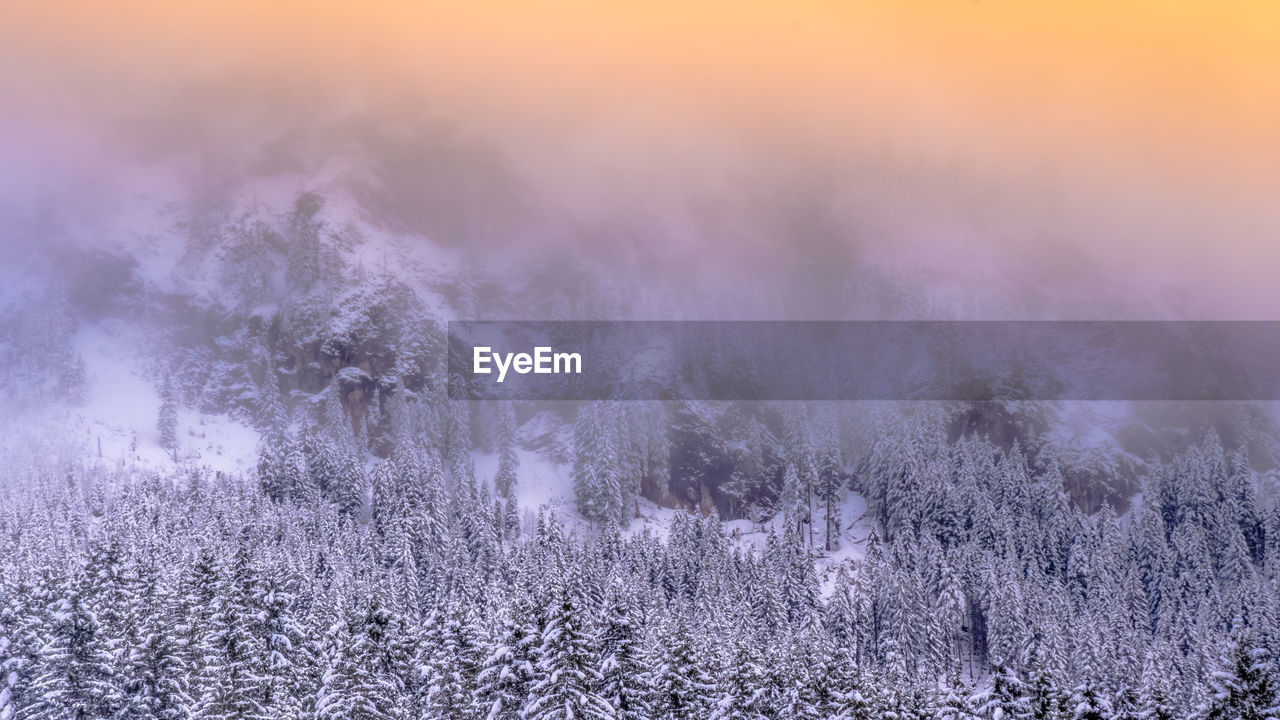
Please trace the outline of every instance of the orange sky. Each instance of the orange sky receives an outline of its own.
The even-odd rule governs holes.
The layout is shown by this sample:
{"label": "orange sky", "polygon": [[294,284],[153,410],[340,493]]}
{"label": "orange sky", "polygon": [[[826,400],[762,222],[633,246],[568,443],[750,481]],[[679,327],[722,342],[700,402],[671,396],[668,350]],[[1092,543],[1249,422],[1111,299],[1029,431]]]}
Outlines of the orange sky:
{"label": "orange sky", "polygon": [[700,172],[698,163],[654,164],[654,154],[716,155],[722,174],[742,169],[731,159],[744,152],[859,158],[889,156],[902,167],[962,177],[969,191],[1021,204],[1029,193],[1085,231],[1096,219],[1098,247],[1119,243],[1161,250],[1186,272],[1212,273],[1221,283],[1247,276],[1262,287],[1260,266],[1280,259],[1280,222],[1272,208],[1280,192],[1280,3],[1269,0],[980,0],[890,0],[833,2],[522,0],[356,3],[311,1],[62,3],[6,9],[0,28],[0,86],[22,109],[92,116],[115,111],[198,77],[231,71],[319,84],[362,102],[404,103],[408,87],[478,124],[499,126],[534,153],[547,137],[576,137],[557,173],[617,173],[636,182],[660,182]]}
{"label": "orange sky", "polygon": [[107,79],[115,72],[156,78],[228,66],[271,67],[351,78],[378,72],[449,82],[516,103],[599,106],[602,92],[629,103],[651,99],[716,108],[765,110],[780,120],[837,124],[859,117],[889,115],[939,127],[957,123],[957,134],[1018,128],[1041,143],[1059,134],[1145,146],[1172,140],[1204,143],[1203,150],[1233,150],[1241,135],[1274,141],[1280,110],[1280,3],[1266,1],[1109,0],[967,2],[951,0],[740,2],[586,2],[543,0],[456,2],[189,2],[55,3],[7,10],[2,32],[9,64],[26,61]]}

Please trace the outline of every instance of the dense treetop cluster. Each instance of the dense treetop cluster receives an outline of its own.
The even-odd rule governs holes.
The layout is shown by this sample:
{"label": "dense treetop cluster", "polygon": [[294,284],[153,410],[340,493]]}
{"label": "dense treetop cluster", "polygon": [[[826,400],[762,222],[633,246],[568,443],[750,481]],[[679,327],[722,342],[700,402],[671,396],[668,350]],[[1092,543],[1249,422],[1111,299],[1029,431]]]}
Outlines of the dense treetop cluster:
{"label": "dense treetop cluster", "polygon": [[[518,457],[507,456],[496,489],[474,475],[465,404],[427,433],[406,421],[391,457],[367,467],[348,438],[296,429],[266,441],[260,478],[215,480],[199,473],[128,478],[104,471],[26,468],[22,483],[8,485],[0,515],[0,663],[5,669],[1,718],[851,718],[1273,718],[1276,676],[1271,662],[1280,639],[1274,580],[1280,561],[1280,512],[1259,507],[1247,465],[1212,439],[1152,473],[1139,506],[1123,519],[1107,508],[1092,517],[1074,509],[1053,469],[1033,472],[1022,457],[976,440],[953,444],[899,428],[900,446],[877,448],[862,480],[870,532],[861,556],[820,583],[814,559],[823,550],[790,522],[775,525],[755,550],[727,536],[717,515],[677,514],[668,535],[625,534],[609,512],[590,527],[517,505]],[[508,439],[514,422],[504,408],[497,426]],[[581,485],[604,476],[583,468]]]}

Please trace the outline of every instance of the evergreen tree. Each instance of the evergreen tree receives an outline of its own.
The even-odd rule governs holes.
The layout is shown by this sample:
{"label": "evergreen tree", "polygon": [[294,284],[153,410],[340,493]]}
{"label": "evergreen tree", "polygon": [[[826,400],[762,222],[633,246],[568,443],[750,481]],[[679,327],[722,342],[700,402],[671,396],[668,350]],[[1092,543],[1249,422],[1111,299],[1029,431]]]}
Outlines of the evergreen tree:
{"label": "evergreen tree", "polygon": [[1071,702],[1073,709],[1072,720],[1110,720],[1111,709],[1110,705],[1105,698],[1101,696],[1098,688],[1092,680],[1087,679],[1081,685],[1077,686],[1072,695]]}
{"label": "evergreen tree", "polygon": [[37,577],[21,578],[14,577],[11,572],[0,571],[0,637],[4,638],[6,650],[0,655],[0,693],[6,694],[6,703],[15,714],[33,704],[31,690],[42,666],[41,652],[52,633],[48,623],[46,609],[54,598],[50,569],[46,568]]}
{"label": "evergreen tree", "polygon": [[992,686],[989,692],[979,698],[978,711],[981,717],[991,720],[1022,720],[1030,716],[1031,711],[1025,692],[1024,684],[1002,658],[997,657],[992,660]]}
{"label": "evergreen tree", "polygon": [[447,426],[447,443],[444,455],[448,472],[449,490],[455,499],[466,495],[473,487],[475,482],[470,403],[455,400],[448,403]]}
{"label": "evergreen tree", "polygon": [[159,446],[169,453],[173,461],[177,463],[179,446],[178,433],[177,400],[170,375],[165,375],[160,388],[160,407],[156,426],[159,437]]}
{"label": "evergreen tree", "polygon": [[60,720],[95,720],[113,717],[122,701],[114,681],[114,659],[103,641],[97,619],[84,601],[80,590],[84,585],[83,578],[68,597],[57,600],[49,605],[51,636],[41,652],[41,661],[30,693],[32,707],[27,716]]}
{"label": "evergreen tree", "polygon": [[336,450],[333,485],[337,488],[336,498],[340,515],[353,520],[359,520],[367,503],[368,491],[368,479],[357,455],[350,451]]}
{"label": "evergreen tree", "polygon": [[971,694],[961,681],[956,674],[941,692],[937,704],[937,720],[981,720],[982,716],[975,711],[970,699]]}
{"label": "evergreen tree", "polygon": [[664,651],[661,664],[655,670],[656,677],[657,709],[660,717],[669,720],[692,720],[706,716],[716,698],[716,687],[706,668],[699,662],[686,626],[683,621],[675,621],[670,627],[664,640]]}
{"label": "evergreen tree", "polygon": [[1205,720],[1274,720],[1280,717],[1273,667],[1266,650],[1256,646],[1248,632],[1237,632],[1218,669],[1210,674],[1211,698],[1200,710]]}
{"label": "evergreen tree", "polygon": [[269,438],[262,440],[259,446],[257,468],[260,488],[266,497],[279,503],[290,497],[290,477],[286,470],[288,448],[283,438],[277,441]]}
{"label": "evergreen tree", "polygon": [[304,633],[295,614],[295,599],[290,582],[274,569],[263,579],[255,605],[261,609],[259,629],[266,658],[261,684],[263,705],[272,717],[288,717],[295,714],[294,702],[300,690],[299,665]]}
{"label": "evergreen tree", "polygon": [[166,588],[150,596],[143,618],[139,648],[132,654],[129,672],[139,684],[138,694],[143,710],[143,716],[160,720],[180,720],[186,717],[193,704],[189,694],[187,680],[190,669],[184,660],[180,645],[181,639],[172,629],[173,624],[178,621],[182,608],[176,595]]}
{"label": "evergreen tree", "polygon": [[231,555],[220,570],[208,626],[201,633],[201,659],[209,680],[203,684],[203,695],[196,699],[193,716],[197,718],[235,718],[239,720],[253,720],[270,717],[263,704],[264,693],[260,686],[264,673],[264,656],[260,638],[253,631],[258,612],[254,602],[258,590],[256,573],[252,565],[246,540],[242,537]]}
{"label": "evergreen tree", "polygon": [[732,655],[725,667],[724,675],[718,685],[720,691],[710,714],[711,720],[755,720],[764,716],[767,687],[767,675],[752,645],[743,638],[738,638]]}
{"label": "evergreen tree", "polygon": [[649,716],[648,697],[650,690],[650,676],[642,661],[638,632],[632,617],[631,603],[625,588],[615,586],[610,594],[605,618],[598,642],[601,657],[598,672],[601,678],[598,693],[613,707],[615,720],[642,720]]}
{"label": "evergreen tree", "polygon": [[514,410],[510,402],[505,402],[500,405],[498,419],[497,437],[498,455],[498,467],[495,479],[495,487],[500,497],[505,498],[509,497],[517,480],[517,473],[519,466],[519,458],[516,452],[516,419]]}
{"label": "evergreen tree", "polygon": [[370,601],[367,612],[360,619],[337,625],[331,630],[326,669],[321,685],[316,705],[316,720],[387,720],[394,717],[397,705],[397,689],[378,668],[380,655],[386,650],[386,615],[375,601]]}
{"label": "evergreen tree", "polygon": [[567,587],[561,580],[558,602],[542,634],[540,657],[537,664],[539,678],[532,689],[527,715],[530,720],[600,720],[613,717],[613,711],[608,702],[593,690],[602,681],[590,659],[580,608]]}
{"label": "evergreen tree", "polygon": [[[807,543],[813,545],[813,518],[817,469],[811,431],[806,410],[802,405],[791,405],[784,414],[784,441],[788,464],[794,468],[794,489],[789,491],[785,489],[788,481],[784,480],[784,492],[788,493],[788,500],[793,494],[795,507],[792,511],[797,513],[799,522],[807,529]],[[784,504],[784,510],[789,509]]]}
{"label": "evergreen tree", "polygon": [[1172,667],[1167,649],[1163,646],[1148,652],[1143,669],[1140,697],[1142,720],[1174,720],[1179,716],[1170,687],[1170,675]]}
{"label": "evergreen tree", "polygon": [[819,417],[817,469],[817,484],[818,500],[822,505],[824,513],[824,547],[828,552],[838,548],[842,524],[839,505],[843,502],[844,483],[842,462],[834,413],[827,409]]}
{"label": "evergreen tree", "polygon": [[503,533],[504,537],[511,541],[519,539],[521,526],[519,514],[519,507],[514,497],[507,497],[503,503],[502,510],[502,519]]}
{"label": "evergreen tree", "polygon": [[524,622],[509,617],[504,620],[502,632],[492,647],[477,677],[477,704],[485,720],[518,720],[522,717],[535,676],[534,662],[539,640],[537,636],[529,632]]}
{"label": "evergreen tree", "polygon": [[805,492],[800,477],[794,464],[788,464],[784,469],[782,490],[779,499],[779,512],[784,516],[784,527],[788,533],[794,532],[796,537],[803,538],[803,529],[809,518],[804,502],[804,496]]}
{"label": "evergreen tree", "polygon": [[288,416],[285,409],[277,372],[274,367],[268,367],[265,373],[263,382],[258,394],[258,409],[257,417],[259,426],[264,429],[264,437],[267,442],[283,443],[288,424]]}
{"label": "evergreen tree", "polygon": [[442,613],[438,613],[433,619],[427,635],[427,648],[428,706],[437,716],[464,719],[484,716],[488,709],[479,706],[476,689],[478,676],[484,661],[482,642],[470,611],[458,600],[454,598]]}
{"label": "evergreen tree", "polygon": [[10,640],[6,637],[0,635],[0,720],[13,720],[16,716],[16,709],[14,691],[17,678],[13,668],[17,663],[10,655]]}
{"label": "evergreen tree", "polygon": [[618,521],[622,518],[621,491],[617,469],[617,460],[613,444],[608,412],[604,407],[594,404],[587,404],[580,408],[575,421],[573,437],[574,458],[572,474],[576,501],[579,512],[586,518],[595,522]]}
{"label": "evergreen tree", "polygon": [[1027,696],[1028,713],[1026,717],[1036,720],[1064,720],[1068,717],[1067,712],[1068,699],[1057,685],[1054,677],[1042,664],[1038,664],[1032,673],[1031,679],[1027,686]]}

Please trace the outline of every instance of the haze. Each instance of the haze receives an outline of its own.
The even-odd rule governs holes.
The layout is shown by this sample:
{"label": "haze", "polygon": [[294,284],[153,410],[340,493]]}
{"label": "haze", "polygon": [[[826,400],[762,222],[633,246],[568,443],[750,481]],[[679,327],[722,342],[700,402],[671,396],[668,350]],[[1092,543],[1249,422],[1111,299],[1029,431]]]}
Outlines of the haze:
{"label": "haze", "polygon": [[537,2],[343,4],[334,2],[57,4],[8,8],[0,25],[0,88],[7,110],[0,122],[0,203],[9,217],[3,242],[12,248],[32,239],[28,218],[47,212],[90,214],[129,203],[124,168],[165,162],[196,197],[205,180],[315,167],[336,155],[361,152],[384,188],[369,204],[389,223],[494,263],[498,256],[570,253],[679,287],[701,282],[728,296],[747,292],[801,317],[828,316],[846,276],[866,266],[940,288],[947,297],[996,296],[1012,313],[1039,316],[1274,318],[1278,297],[1273,268],[1280,265],[1280,82],[1280,5],[1257,2],[1130,2],[605,3]]}

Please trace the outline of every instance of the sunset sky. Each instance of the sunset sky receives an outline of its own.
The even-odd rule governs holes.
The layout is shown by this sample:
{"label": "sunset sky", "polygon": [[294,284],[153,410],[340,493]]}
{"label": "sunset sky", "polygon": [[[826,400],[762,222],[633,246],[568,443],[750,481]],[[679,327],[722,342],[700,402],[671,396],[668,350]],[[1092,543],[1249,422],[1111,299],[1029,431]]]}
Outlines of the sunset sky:
{"label": "sunset sky", "polygon": [[[1199,312],[1232,317],[1272,317],[1280,299],[1275,278],[1280,253],[1280,2],[1108,1],[628,2],[515,2],[62,3],[6,9],[0,27],[0,87],[8,110],[0,121],[0,150],[12,158],[0,177],[0,191],[14,199],[83,172],[96,176],[118,160],[110,138],[140,123],[200,124],[175,108],[192,84],[220,83],[227,94],[299,95],[307,113],[369,109],[408,123],[426,113],[442,113],[495,138],[563,212],[594,218],[640,204],[679,212],[691,197],[752,196],[755,180],[817,165],[840,172],[840,203],[858,222],[867,255],[900,265],[921,254],[991,253],[1054,259],[1067,246],[1114,270],[1136,269],[1133,282],[1157,293],[1171,288],[1190,297]],[[196,140],[220,147],[254,132],[231,122]]]}

